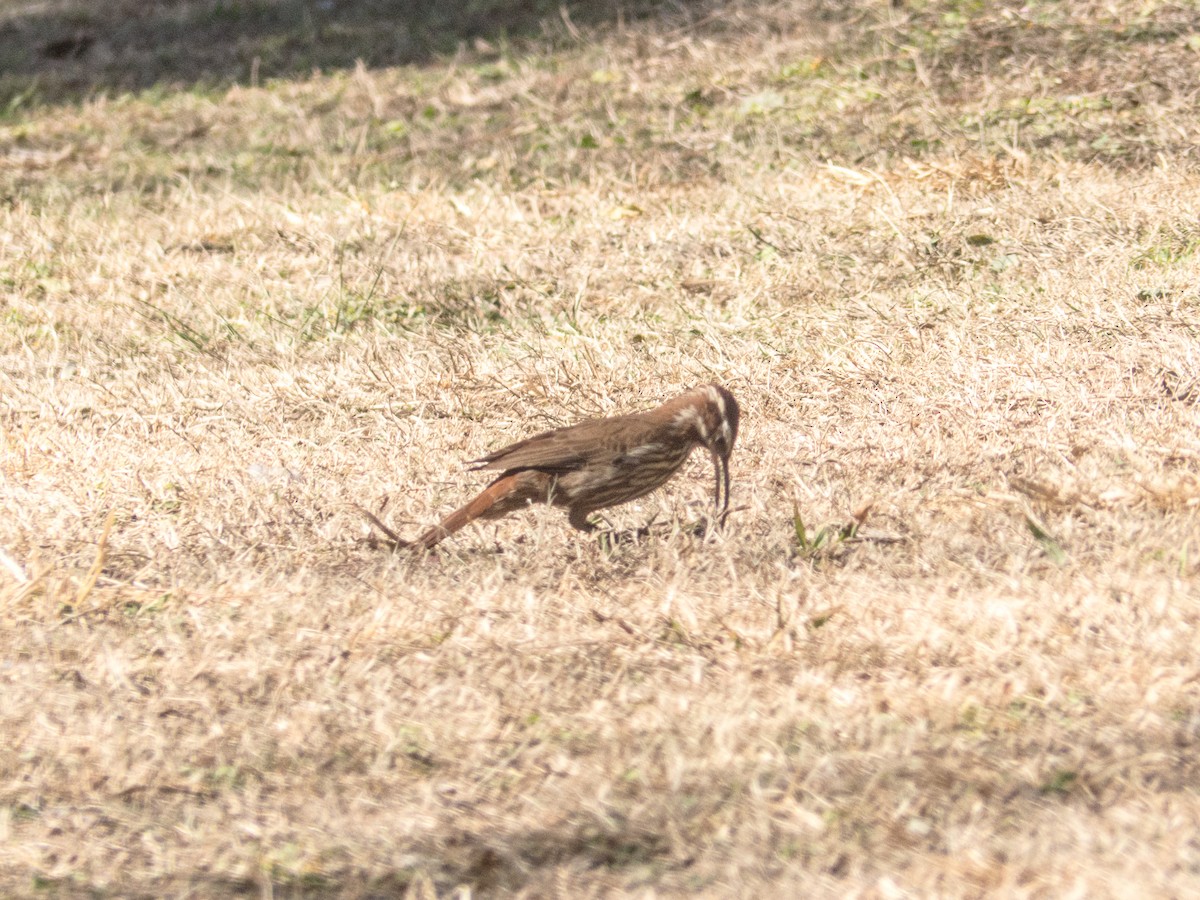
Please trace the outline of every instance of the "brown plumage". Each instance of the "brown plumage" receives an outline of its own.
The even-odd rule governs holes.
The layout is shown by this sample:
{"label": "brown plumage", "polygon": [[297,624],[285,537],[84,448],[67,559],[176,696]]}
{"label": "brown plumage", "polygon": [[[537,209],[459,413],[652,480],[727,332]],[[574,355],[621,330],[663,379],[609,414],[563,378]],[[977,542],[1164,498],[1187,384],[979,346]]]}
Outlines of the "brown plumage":
{"label": "brown plumage", "polygon": [[[740,409],[732,394],[720,385],[710,384],[695,388],[649,411],[589,421],[539,434],[493,452],[474,462],[473,469],[501,470],[499,475],[478,496],[409,543],[386,531],[397,544],[428,549],[476,519],[496,519],[536,501],[567,509],[570,525],[587,532],[597,528],[588,518],[595,511],[637,499],[664,484],[683,464],[695,447],[703,446],[711,453],[716,473],[715,503],[720,516],[727,512],[729,500],[729,460],[737,435]],[[379,528],[383,524],[368,514]]]}

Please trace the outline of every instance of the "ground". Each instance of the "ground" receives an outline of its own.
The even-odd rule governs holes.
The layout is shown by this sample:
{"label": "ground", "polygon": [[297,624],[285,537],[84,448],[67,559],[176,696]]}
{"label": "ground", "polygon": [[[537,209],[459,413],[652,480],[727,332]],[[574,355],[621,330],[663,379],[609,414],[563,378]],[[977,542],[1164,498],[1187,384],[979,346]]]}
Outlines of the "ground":
{"label": "ground", "polygon": [[[350,1],[91,3],[0,3],[0,804],[0,891],[9,896],[771,895],[846,896],[1194,896],[1200,893],[1200,261],[1200,7],[1190,2],[750,2],[560,4],[495,0],[462,6]],[[649,407],[708,380],[728,385],[743,407],[727,527],[704,532],[712,468],[702,452],[661,492],[608,513],[611,528],[652,532],[625,542],[574,532],[560,510],[539,509],[465,530],[431,554],[394,553],[374,538],[354,503],[411,537],[486,483],[463,463],[545,427]]]}

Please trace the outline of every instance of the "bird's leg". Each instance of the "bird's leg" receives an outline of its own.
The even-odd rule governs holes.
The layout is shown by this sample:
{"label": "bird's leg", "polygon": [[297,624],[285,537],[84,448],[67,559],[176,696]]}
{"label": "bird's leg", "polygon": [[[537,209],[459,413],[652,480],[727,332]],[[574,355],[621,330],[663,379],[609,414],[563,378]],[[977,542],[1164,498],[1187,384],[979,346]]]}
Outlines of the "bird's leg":
{"label": "bird's leg", "polygon": [[598,526],[587,518],[591,511],[582,507],[575,506],[569,508],[568,520],[570,525],[579,530],[588,533],[596,531]]}
{"label": "bird's leg", "polygon": [[[608,529],[601,536],[602,540],[610,547],[623,543],[629,543],[651,535],[651,529],[658,516],[657,512],[646,525],[638,528],[618,531],[607,517],[601,516]],[[572,509],[569,518],[570,523],[580,530],[591,533],[598,531],[600,526],[586,518],[582,512]],[[577,520],[582,521],[582,526]]]}
{"label": "bird's leg", "polygon": [[645,537],[650,536],[652,527],[658,517],[659,513],[657,511],[646,524],[636,530],[635,534],[639,537]]}

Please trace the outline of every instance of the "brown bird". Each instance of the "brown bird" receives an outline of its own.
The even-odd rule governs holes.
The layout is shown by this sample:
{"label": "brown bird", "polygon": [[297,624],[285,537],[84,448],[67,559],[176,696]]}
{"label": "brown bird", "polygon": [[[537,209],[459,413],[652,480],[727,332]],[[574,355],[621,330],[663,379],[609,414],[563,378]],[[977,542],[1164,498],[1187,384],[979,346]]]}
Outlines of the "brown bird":
{"label": "brown bird", "polygon": [[368,512],[368,518],[398,545],[429,549],[476,519],[496,519],[537,501],[568,509],[569,524],[587,533],[597,528],[588,518],[595,511],[638,499],[664,484],[682,465],[696,446],[707,448],[713,460],[716,476],[714,500],[719,518],[728,511],[730,483],[728,462],[738,433],[739,407],[733,395],[721,385],[707,384],[691,390],[650,411],[587,421],[533,436],[473,461],[473,469],[501,470],[501,474],[474,499],[411,542],[401,540]]}

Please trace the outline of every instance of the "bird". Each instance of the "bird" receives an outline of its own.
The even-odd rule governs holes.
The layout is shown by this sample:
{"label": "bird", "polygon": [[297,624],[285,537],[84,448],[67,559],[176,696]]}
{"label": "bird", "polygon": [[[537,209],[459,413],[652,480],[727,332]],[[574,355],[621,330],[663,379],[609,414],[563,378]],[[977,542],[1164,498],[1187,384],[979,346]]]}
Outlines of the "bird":
{"label": "bird", "polygon": [[728,512],[730,488],[729,460],[738,434],[740,410],[732,393],[720,384],[700,385],[648,411],[591,420],[537,434],[471,461],[471,470],[499,470],[500,474],[473,499],[409,542],[401,539],[368,511],[358,508],[399,547],[429,550],[473,521],[497,519],[539,501],[567,509],[569,525],[583,532],[594,532],[598,526],[589,518],[597,511],[638,499],[666,483],[682,466],[696,447],[704,447],[712,458],[716,479],[713,502],[720,522]]}

